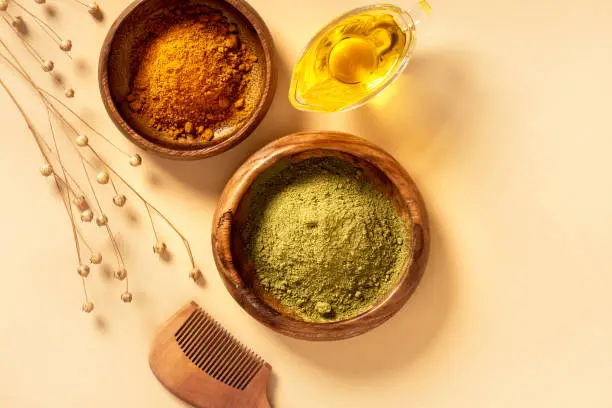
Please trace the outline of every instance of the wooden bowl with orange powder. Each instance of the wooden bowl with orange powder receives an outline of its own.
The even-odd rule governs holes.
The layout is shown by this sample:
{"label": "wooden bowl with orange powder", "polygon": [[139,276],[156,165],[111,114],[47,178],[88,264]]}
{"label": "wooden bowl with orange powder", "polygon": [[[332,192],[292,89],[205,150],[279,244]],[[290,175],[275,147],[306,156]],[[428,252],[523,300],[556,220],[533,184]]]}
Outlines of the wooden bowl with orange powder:
{"label": "wooden bowl with orange powder", "polygon": [[125,136],[142,148],[168,158],[182,160],[206,158],[224,152],[239,143],[252,133],[268,111],[276,89],[276,72],[273,41],[270,33],[262,19],[252,7],[242,0],[137,0],[125,9],[111,27],[102,47],[99,64],[99,83],[104,105],[112,120]]}

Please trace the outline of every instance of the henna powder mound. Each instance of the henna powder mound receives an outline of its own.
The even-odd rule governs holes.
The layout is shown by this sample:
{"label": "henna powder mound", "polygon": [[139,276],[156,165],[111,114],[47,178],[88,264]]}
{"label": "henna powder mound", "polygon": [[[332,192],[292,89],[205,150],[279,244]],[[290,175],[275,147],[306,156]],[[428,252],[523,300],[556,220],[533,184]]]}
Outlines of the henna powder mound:
{"label": "henna powder mound", "polygon": [[254,271],[255,280],[262,290],[305,321],[322,323],[350,319],[368,310],[387,295],[401,276],[405,262],[411,250],[411,227],[406,226],[389,198],[380,191],[363,175],[362,171],[351,164],[338,158],[310,158],[284,167],[272,167],[259,177],[253,185],[247,225],[243,237]]}

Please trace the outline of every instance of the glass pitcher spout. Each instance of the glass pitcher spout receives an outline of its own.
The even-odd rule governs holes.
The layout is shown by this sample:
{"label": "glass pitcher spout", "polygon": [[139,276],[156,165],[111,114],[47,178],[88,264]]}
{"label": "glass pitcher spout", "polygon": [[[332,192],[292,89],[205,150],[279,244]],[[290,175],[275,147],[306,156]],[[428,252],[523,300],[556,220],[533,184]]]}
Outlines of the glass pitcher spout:
{"label": "glass pitcher spout", "polygon": [[430,14],[432,10],[430,5],[427,0],[419,0],[414,6],[406,10],[406,13],[408,13],[416,26],[419,24]]}
{"label": "glass pitcher spout", "polygon": [[416,27],[431,10],[427,0],[421,0],[413,7],[406,10],[387,4],[368,6],[356,9],[344,14],[333,20],[316,34],[306,47],[294,69],[289,94],[289,98],[293,106],[301,110],[323,112],[336,112],[355,108],[367,102],[396,79],[406,66],[413,52],[416,41]]}

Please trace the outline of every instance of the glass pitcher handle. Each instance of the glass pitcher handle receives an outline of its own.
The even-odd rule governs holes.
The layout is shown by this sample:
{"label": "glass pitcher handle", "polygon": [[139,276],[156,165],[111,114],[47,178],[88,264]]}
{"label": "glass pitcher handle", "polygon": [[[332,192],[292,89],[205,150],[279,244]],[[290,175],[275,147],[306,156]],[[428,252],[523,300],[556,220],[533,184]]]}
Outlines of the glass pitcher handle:
{"label": "glass pitcher handle", "polygon": [[410,16],[415,25],[420,24],[422,20],[424,20],[431,12],[431,7],[427,0],[419,0],[415,5],[406,10],[406,11]]}

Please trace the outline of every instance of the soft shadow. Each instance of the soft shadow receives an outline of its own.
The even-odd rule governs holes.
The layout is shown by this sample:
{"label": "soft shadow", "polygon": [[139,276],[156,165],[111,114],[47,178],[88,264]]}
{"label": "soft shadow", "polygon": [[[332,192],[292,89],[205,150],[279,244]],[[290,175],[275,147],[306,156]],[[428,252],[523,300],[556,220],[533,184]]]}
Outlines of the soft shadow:
{"label": "soft shadow", "polygon": [[164,262],[170,264],[171,264],[174,258],[174,256],[171,251],[167,248],[166,249],[166,250],[160,254],[159,253],[159,258]]}
{"label": "soft shadow", "polygon": [[53,5],[48,3],[47,2],[43,8],[43,10],[44,14],[51,19],[55,19],[57,16],[57,8]]}
{"label": "soft shadow", "polygon": [[138,212],[133,209],[132,207],[128,207],[124,212],[125,216],[130,223],[133,224],[138,224],[140,220],[140,216]]}
{"label": "soft shadow", "polygon": [[147,174],[147,182],[152,186],[159,187],[163,185],[163,180],[159,173],[153,172]]}
{"label": "soft shadow", "polygon": [[158,311],[156,309],[157,302],[153,299],[151,299],[148,293],[144,290],[139,290],[137,289],[133,291],[133,304],[138,312],[140,317],[139,321],[143,330],[152,334],[156,332],[159,328],[159,321],[156,316]]}
{"label": "soft shadow", "polygon": [[100,112],[87,106],[81,106],[79,112],[79,116],[86,121],[94,121],[98,119],[99,119]]}
{"label": "soft shadow", "polygon": [[78,73],[83,74],[87,74],[91,71],[91,67],[88,61],[84,59],[80,58],[75,60],[75,66]]}
{"label": "soft shadow", "polygon": [[445,325],[455,293],[453,258],[448,252],[440,229],[432,220],[431,229],[431,247],[428,265],[420,284],[412,297],[400,311],[386,323],[370,332],[352,339],[334,342],[308,342],[285,338],[281,342],[310,363],[317,364],[327,371],[332,371],[346,377],[376,377],[385,372],[408,366],[427,353],[429,349],[435,347],[436,338]]}
{"label": "soft shadow", "polygon": [[270,375],[267,389],[267,393],[268,399],[272,407],[276,407],[278,405],[276,404],[277,398],[276,398],[278,387],[278,376],[273,370]]}
{"label": "soft shadow", "polygon": [[[113,231],[113,235],[118,251],[125,257],[129,257],[132,251],[133,247],[130,242],[126,242],[124,236]],[[112,243],[109,238],[107,246],[107,252],[112,250]]]}
{"label": "soft shadow", "polygon": [[90,13],[94,19],[95,20],[98,22],[103,22],[105,18],[105,15],[101,8],[96,11],[97,12],[91,13]]}
{"label": "soft shadow", "polygon": [[101,275],[105,280],[110,281],[114,279],[114,272],[112,266],[109,264],[105,263],[101,265]]}
{"label": "soft shadow", "polygon": [[206,278],[205,277],[203,273],[198,279],[193,282],[200,288],[204,288],[206,286],[207,282]]}
{"label": "soft shadow", "polygon": [[63,75],[59,72],[55,71],[51,73],[52,79],[53,77],[53,82],[59,86],[61,88],[63,88],[65,84],[65,80]]}
{"label": "soft shadow", "polygon": [[303,130],[304,113],[297,110],[291,106],[287,96],[291,77],[292,66],[284,57],[277,52],[276,56],[278,77],[277,89],[270,109],[261,124],[245,141],[226,152],[214,157],[196,162],[184,162],[172,161],[152,156],[166,171],[168,175],[177,179],[206,194],[217,196],[221,192],[224,186],[233,173],[245,159],[264,145],[273,140],[284,135]]}
{"label": "soft shadow", "polygon": [[97,330],[102,334],[104,334],[108,333],[109,328],[108,327],[108,321],[104,317],[100,315],[96,315],[94,319],[94,325]]}
{"label": "soft shadow", "polygon": [[[469,74],[474,71],[472,62],[467,55],[449,51],[445,52],[419,53],[410,63],[405,72],[397,81],[366,105],[354,111],[349,119],[357,123],[361,135],[381,145],[396,157],[409,157],[417,162],[411,164],[411,170],[426,171],[447,162],[441,150],[448,150],[450,146],[465,145],[470,135],[471,124],[477,114],[480,100],[476,79]],[[425,168],[417,168],[416,164]]]}
{"label": "soft shadow", "polygon": [[58,182],[54,182],[48,184],[50,192],[53,196],[62,200],[64,200],[65,193],[65,189],[61,186],[63,185],[56,183]]}

